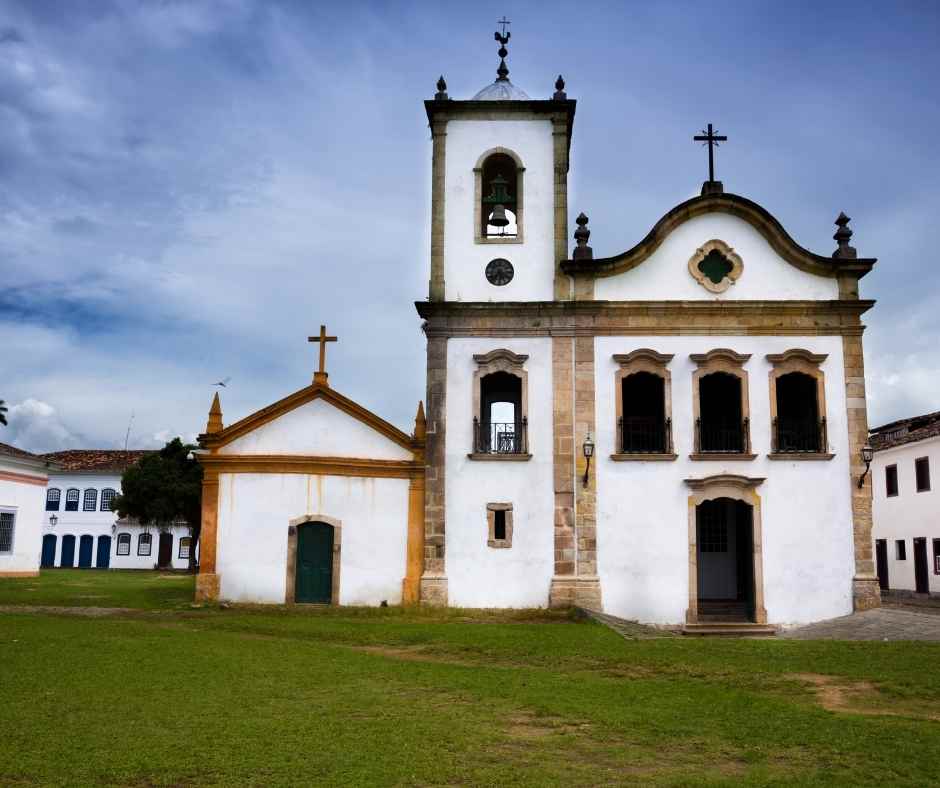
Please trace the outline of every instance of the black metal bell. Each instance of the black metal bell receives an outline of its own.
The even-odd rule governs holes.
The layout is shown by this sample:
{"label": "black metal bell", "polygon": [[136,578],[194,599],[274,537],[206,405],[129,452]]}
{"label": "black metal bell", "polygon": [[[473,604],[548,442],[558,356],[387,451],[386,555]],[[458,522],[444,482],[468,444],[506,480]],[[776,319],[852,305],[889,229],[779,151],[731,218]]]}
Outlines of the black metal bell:
{"label": "black metal bell", "polygon": [[498,204],[494,206],[492,213],[489,218],[488,223],[490,225],[498,227],[506,227],[510,222],[506,215],[505,207],[501,204]]}

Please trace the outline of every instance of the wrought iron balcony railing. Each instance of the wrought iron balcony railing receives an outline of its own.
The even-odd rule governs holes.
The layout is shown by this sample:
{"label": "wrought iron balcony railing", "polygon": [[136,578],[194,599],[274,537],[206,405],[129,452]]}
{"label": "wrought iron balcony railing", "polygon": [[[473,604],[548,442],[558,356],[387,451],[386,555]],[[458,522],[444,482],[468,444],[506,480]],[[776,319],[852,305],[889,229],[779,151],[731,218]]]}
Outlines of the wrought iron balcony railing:
{"label": "wrought iron balcony railing", "polygon": [[478,418],[474,418],[473,426],[474,434],[473,453],[478,454],[528,454],[527,437],[527,419],[523,418],[520,423],[481,423]]}
{"label": "wrought iron balcony railing", "polygon": [[671,419],[660,419],[653,417],[623,417],[618,420],[619,442],[618,452],[625,454],[672,454]]}
{"label": "wrought iron balcony railing", "polygon": [[774,418],[772,425],[772,453],[821,453],[826,451],[828,444],[826,418],[817,421],[810,419],[798,419]]}
{"label": "wrought iron balcony railing", "polygon": [[749,419],[745,418],[742,422],[716,419],[706,419],[698,418],[695,423],[695,453],[733,453],[750,454]]}

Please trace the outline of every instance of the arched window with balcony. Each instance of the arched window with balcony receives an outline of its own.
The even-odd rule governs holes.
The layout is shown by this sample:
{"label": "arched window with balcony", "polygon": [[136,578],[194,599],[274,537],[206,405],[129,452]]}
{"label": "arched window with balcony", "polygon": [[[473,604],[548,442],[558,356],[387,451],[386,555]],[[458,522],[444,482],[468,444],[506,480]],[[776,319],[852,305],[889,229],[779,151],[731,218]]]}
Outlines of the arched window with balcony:
{"label": "arched window with balcony", "polygon": [[523,182],[524,169],[520,158],[513,152],[504,148],[494,148],[483,154],[474,169],[475,177],[475,238],[478,243],[522,242]]}
{"label": "arched window with balcony", "polygon": [[792,349],[780,354],[769,354],[765,356],[772,366],[770,373],[771,447],[770,458],[799,455],[804,459],[831,459],[833,455],[828,453],[824,374],[820,365],[827,359],[827,354],[816,354],[804,349]]}
{"label": "arched window with balcony", "polygon": [[473,356],[478,368],[474,376],[473,408],[473,445],[470,457],[474,459],[488,458],[525,459],[529,458],[527,406],[527,375],[523,366],[528,356],[515,354],[505,348]]}
{"label": "arched window with balcony", "polygon": [[741,459],[753,459],[755,455],[751,454],[748,390],[748,379],[744,365],[750,358],[750,354],[739,354],[732,350],[721,348],[702,354],[692,354],[691,359],[698,367],[693,374],[694,446],[693,459],[708,459],[716,455]]}
{"label": "arched window with balcony", "polygon": [[616,417],[616,452],[613,459],[674,459],[672,433],[671,390],[671,377],[667,367],[674,355],[662,354],[644,347],[627,354],[616,354],[612,357],[619,367],[615,376]]}

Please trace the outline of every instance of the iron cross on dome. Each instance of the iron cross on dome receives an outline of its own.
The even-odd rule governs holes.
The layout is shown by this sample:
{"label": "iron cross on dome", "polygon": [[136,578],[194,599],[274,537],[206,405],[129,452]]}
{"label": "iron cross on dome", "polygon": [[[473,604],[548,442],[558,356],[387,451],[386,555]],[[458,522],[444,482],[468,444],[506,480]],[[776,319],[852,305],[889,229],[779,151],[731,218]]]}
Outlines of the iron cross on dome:
{"label": "iron cross on dome", "polygon": [[327,335],[325,325],[321,325],[319,336],[314,336],[308,337],[308,342],[315,342],[319,343],[319,368],[314,375],[314,383],[327,384],[328,375],[325,369],[326,353],[326,342],[337,342],[339,337]]}

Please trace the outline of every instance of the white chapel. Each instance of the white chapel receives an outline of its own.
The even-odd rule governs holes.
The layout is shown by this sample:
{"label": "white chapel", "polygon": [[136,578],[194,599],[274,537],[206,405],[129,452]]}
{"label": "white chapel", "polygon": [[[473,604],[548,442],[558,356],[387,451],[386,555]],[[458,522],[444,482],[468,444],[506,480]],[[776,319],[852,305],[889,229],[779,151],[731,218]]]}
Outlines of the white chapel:
{"label": "white chapel", "polygon": [[[729,622],[756,628],[832,618],[880,603],[871,547],[871,490],[861,452],[867,436],[861,317],[874,303],[859,297],[859,281],[876,262],[856,255],[846,215],[837,218],[836,251],[822,256],[802,248],[764,207],[726,190],[711,172],[699,195],[669,209],[636,246],[608,257],[594,256],[587,217],[580,214],[569,250],[568,174],[576,106],[559,76],[552,96],[532,99],[510,81],[506,62],[509,33],[502,32],[497,79],[468,100],[450,99],[443,77],[426,109],[432,133],[430,292],[415,303],[427,336],[427,394],[409,435],[332,389],[322,363],[328,337],[320,333],[321,365],[312,384],[226,428],[216,399],[201,444],[205,472],[199,598],[344,604],[416,603],[468,607],[581,606],[644,622],[702,627]],[[710,146],[721,137],[709,126],[701,138]]]}

